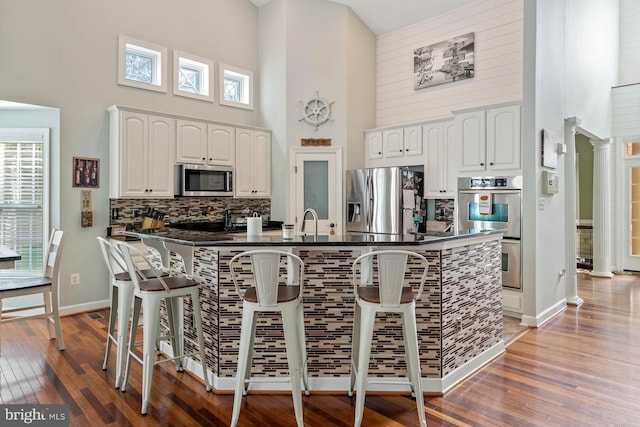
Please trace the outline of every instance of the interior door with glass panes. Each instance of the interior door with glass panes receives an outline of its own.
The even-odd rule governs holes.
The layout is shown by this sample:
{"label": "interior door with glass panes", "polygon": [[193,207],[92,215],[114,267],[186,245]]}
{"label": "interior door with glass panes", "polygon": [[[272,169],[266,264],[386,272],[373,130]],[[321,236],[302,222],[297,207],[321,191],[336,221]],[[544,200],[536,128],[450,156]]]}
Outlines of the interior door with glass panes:
{"label": "interior door with glass panes", "polygon": [[624,179],[625,185],[625,221],[625,247],[624,270],[640,271],[640,157],[625,159],[625,175]]}
{"label": "interior door with glass panes", "polygon": [[[295,222],[296,231],[300,230],[304,211],[310,208],[316,211],[318,218],[318,235],[341,234],[342,179],[341,156],[340,150],[314,150],[309,151],[295,151],[292,156],[294,167],[295,177],[292,191],[293,199],[291,215]],[[315,225],[311,214],[307,214],[305,221],[305,234],[313,234]]]}

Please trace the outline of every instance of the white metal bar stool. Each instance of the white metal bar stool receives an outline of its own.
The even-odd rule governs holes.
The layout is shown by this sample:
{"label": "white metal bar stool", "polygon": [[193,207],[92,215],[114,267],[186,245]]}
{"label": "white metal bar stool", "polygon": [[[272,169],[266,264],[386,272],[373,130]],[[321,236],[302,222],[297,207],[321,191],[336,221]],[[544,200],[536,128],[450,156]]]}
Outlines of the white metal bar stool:
{"label": "white metal bar stool", "polygon": [[[109,273],[110,281],[110,309],[105,354],[103,364],[103,370],[107,369],[112,342],[116,347],[115,388],[119,388],[124,374],[124,364],[127,347],[126,343],[129,321],[131,314],[131,306],[133,302],[133,294],[134,286],[129,274],[125,261],[122,257],[119,249],[107,239],[101,237],[97,237],[102,254]],[[153,271],[143,269],[141,278],[153,277]],[[158,270],[164,278],[168,273]]]}
{"label": "white metal bar stool", "polygon": [[[381,312],[401,313],[408,379],[400,383],[410,385],[411,392],[415,396],[420,425],[426,427],[426,421],[421,380],[415,309],[415,301],[420,298],[427,275],[428,263],[424,256],[410,251],[394,250],[382,250],[364,254],[355,259],[352,267],[355,301],[354,325],[352,343],[351,382],[349,396],[356,390],[355,427],[361,426],[362,421],[367,383],[375,382],[367,378],[376,313]],[[416,262],[422,271],[420,283],[416,293],[408,283],[405,287],[408,260]]]}
{"label": "white metal bar stool", "polygon": [[[210,391],[204,346],[199,294],[199,283],[194,280],[179,276],[162,276],[162,272],[156,269],[146,255],[136,248],[124,242],[116,242],[116,247],[119,248],[125,261],[134,286],[134,309],[129,339],[127,362],[123,379],[121,390],[125,391],[130,370],[131,358],[135,359],[142,364],[142,400],[141,413],[146,415],[150,397],[154,364],[174,360],[179,371],[183,369],[183,359],[196,354],[200,356],[206,390]],[[159,339],[171,339],[172,343],[176,341],[183,342],[184,338],[182,326],[176,327],[180,320],[174,317],[172,308],[182,304],[183,297],[190,297],[192,302],[193,316],[196,329],[197,341],[198,350],[188,354],[175,354],[170,358],[155,361],[155,345]],[[170,334],[164,337],[158,337],[158,326],[161,302],[164,298],[167,305]],[[141,307],[143,316],[143,343],[142,358],[138,357],[134,351],[136,345],[135,340]],[[132,255],[144,260],[153,274],[142,280],[141,270],[133,263]]]}
{"label": "white metal bar stool", "polygon": [[[302,298],[304,274],[304,264],[299,257],[285,251],[269,250],[255,250],[241,253],[233,257],[229,264],[236,291],[241,297],[243,310],[235,393],[231,425],[236,427],[239,417],[242,397],[247,393],[251,377],[251,371],[257,312],[281,312],[283,326],[295,415],[298,426],[303,426],[303,415],[301,391],[301,379],[304,385],[305,394],[309,395],[308,381],[306,367],[306,346]],[[249,287],[240,287],[240,268],[235,265],[246,263],[244,271],[251,270],[253,279]]]}

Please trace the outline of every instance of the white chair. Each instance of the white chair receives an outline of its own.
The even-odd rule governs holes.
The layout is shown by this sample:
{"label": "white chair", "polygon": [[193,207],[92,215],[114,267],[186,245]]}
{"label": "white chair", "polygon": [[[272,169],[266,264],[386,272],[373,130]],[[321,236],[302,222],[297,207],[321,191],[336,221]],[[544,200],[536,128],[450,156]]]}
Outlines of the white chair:
{"label": "white chair", "polygon": [[[48,322],[48,327],[50,339],[55,337],[57,346],[60,351],[65,349],[59,315],[59,268],[65,236],[63,231],[54,229],[51,233],[44,259],[43,276],[33,277],[0,279],[0,327],[5,323],[34,318],[46,318]],[[3,299],[12,297],[42,294],[44,303],[36,305],[3,310]],[[29,310],[38,310],[43,308],[43,312],[36,313],[14,314]],[[3,314],[13,314],[8,318],[3,318]]]}
{"label": "white chair", "polygon": [[[127,347],[126,341],[133,297],[134,286],[129,274],[126,262],[122,257],[120,250],[106,238],[97,237],[105,263],[109,272],[110,284],[110,310],[105,354],[103,364],[103,370],[107,369],[112,342],[116,347],[115,388],[119,388],[124,374],[124,364]],[[141,271],[142,279],[153,277],[153,272],[149,270]],[[160,274],[164,277],[169,274],[160,270]]]}
{"label": "white chair", "polygon": [[[410,385],[411,392],[415,396],[420,425],[426,427],[426,421],[422,388],[416,324],[415,303],[422,293],[428,269],[428,263],[424,256],[410,251],[394,250],[383,250],[363,254],[354,261],[352,269],[355,299],[354,325],[352,343],[351,380],[349,396],[356,390],[355,427],[361,426],[362,421],[367,383],[376,382],[368,379],[368,368],[376,313],[383,312],[400,313],[402,317],[403,332],[408,379],[404,384]],[[418,268],[422,270],[419,284],[415,293],[411,286],[405,286],[408,260],[411,260],[410,269]]]}
{"label": "white chair", "polygon": [[[302,297],[303,292],[304,264],[300,258],[288,252],[273,250],[255,250],[241,253],[233,257],[229,264],[232,278],[237,292],[241,296],[243,309],[235,392],[231,425],[236,427],[239,417],[242,397],[247,393],[251,377],[251,371],[257,312],[281,312],[295,414],[298,426],[303,426],[303,413],[301,391],[301,379],[304,385],[305,394],[309,396],[309,391],[306,364],[306,351]],[[242,280],[241,277],[248,279],[249,272],[253,280]]]}
{"label": "white chair", "polygon": [[[134,309],[130,331],[127,362],[123,379],[120,389],[126,391],[132,357],[142,364],[142,398],[141,413],[146,414],[149,405],[152,381],[153,367],[158,363],[174,360],[179,371],[184,370],[184,358],[197,354],[200,356],[206,391],[212,390],[209,382],[205,355],[198,282],[181,276],[163,276],[163,272],[156,269],[152,263],[142,251],[124,242],[119,241],[115,243],[126,263],[129,274],[134,286]],[[184,348],[182,343],[186,339],[183,333],[182,318],[177,316],[178,307],[182,307],[184,297],[190,297],[192,302],[193,318],[196,329],[197,343],[198,351],[186,354],[175,350]],[[155,348],[158,340],[171,339],[174,354],[169,358],[155,360]],[[158,337],[158,323],[160,319],[161,302],[164,298],[166,305],[170,332],[168,336]],[[143,317],[143,346],[141,359],[135,352],[137,328],[141,309]],[[143,261],[151,274],[142,279],[143,275],[142,270],[134,264],[133,257]]]}

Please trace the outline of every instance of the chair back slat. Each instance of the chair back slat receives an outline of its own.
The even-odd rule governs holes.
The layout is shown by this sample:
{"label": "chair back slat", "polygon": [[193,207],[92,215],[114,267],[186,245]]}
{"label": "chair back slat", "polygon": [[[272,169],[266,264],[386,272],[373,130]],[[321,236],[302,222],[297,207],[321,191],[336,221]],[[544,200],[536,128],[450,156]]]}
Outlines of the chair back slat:
{"label": "chair back slat", "polygon": [[55,229],[53,228],[49,241],[44,268],[43,275],[57,284],[59,273],[59,268],[63,246],[64,245],[65,235],[63,231]]}
{"label": "chair back slat", "polygon": [[[265,307],[275,306],[278,302],[278,286],[283,285],[295,285],[300,286],[300,295],[302,295],[302,289],[304,278],[304,263],[298,256],[284,251],[272,250],[253,250],[238,254],[231,259],[229,263],[231,273],[237,293],[243,298],[244,293],[240,287],[239,278],[240,273],[235,265],[244,260],[251,260],[251,273],[253,280],[252,286],[256,287],[256,295],[259,305]],[[286,264],[283,264],[283,259],[286,259]]]}
{"label": "chair back slat", "polygon": [[[140,292],[140,279],[157,279],[166,292],[167,291],[171,290],[162,277],[162,272],[156,268],[147,256],[139,249],[123,241],[115,241],[115,246],[119,251],[122,257],[126,261],[127,270],[137,292]],[[133,260],[134,256],[137,259],[141,260],[140,262],[145,265],[144,268],[139,268]],[[143,274],[142,270],[151,272],[151,277],[147,277]]]}
{"label": "chair back slat", "polygon": [[428,262],[425,257],[415,252],[403,250],[381,250],[363,254],[356,258],[352,266],[352,273],[354,288],[354,295],[358,296],[357,290],[359,286],[378,286],[380,305],[395,306],[400,305],[404,287],[411,286],[406,279],[407,272],[414,268],[416,262],[421,270],[421,276],[418,288],[414,295],[414,300],[420,298],[428,272]]}

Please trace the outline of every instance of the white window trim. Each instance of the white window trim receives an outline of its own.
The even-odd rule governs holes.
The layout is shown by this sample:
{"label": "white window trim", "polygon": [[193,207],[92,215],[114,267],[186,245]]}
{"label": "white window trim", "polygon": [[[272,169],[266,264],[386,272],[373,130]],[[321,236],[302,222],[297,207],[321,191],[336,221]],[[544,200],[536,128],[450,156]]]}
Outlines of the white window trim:
{"label": "white window trim", "polygon": [[[254,109],[253,90],[253,73],[247,70],[221,63],[220,63],[219,70],[219,88],[220,98],[219,103],[223,105],[253,110]],[[237,102],[226,100],[224,98],[224,83],[225,71],[228,71],[246,76],[247,80],[247,84],[245,88],[245,92],[247,96],[246,102]]]}
{"label": "white window trim", "polygon": [[[143,89],[167,93],[167,48],[147,42],[134,39],[123,35],[119,35],[118,62],[118,84]],[[152,84],[129,79],[125,78],[126,72],[126,62],[127,44],[133,45],[140,48],[157,54],[156,72],[157,80]]]}
{"label": "white window trim", "polygon": [[[181,51],[174,50],[173,55],[173,94],[175,95],[197,99],[209,102],[214,102],[214,80],[213,76],[214,70],[214,61],[206,58],[201,57]],[[202,68],[206,68],[206,70],[202,70],[201,74],[203,93],[196,93],[185,91],[180,89],[179,80],[179,70],[181,59],[185,60],[192,63],[197,67]]]}

